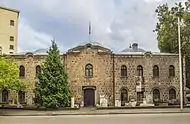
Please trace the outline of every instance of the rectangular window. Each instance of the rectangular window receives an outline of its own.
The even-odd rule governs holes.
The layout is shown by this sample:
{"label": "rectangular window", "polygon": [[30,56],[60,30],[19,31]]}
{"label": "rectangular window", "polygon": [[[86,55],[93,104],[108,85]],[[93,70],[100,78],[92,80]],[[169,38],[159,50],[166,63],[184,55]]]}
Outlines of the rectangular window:
{"label": "rectangular window", "polygon": [[10,25],[12,26],[16,25],[14,23],[14,20],[10,20]]}
{"label": "rectangular window", "polygon": [[12,36],[10,36],[10,41],[14,41],[14,37]]}
{"label": "rectangular window", "polygon": [[14,49],[14,45],[10,45],[10,49],[13,50]]}
{"label": "rectangular window", "polygon": [[13,52],[10,52],[10,54],[13,54]]}

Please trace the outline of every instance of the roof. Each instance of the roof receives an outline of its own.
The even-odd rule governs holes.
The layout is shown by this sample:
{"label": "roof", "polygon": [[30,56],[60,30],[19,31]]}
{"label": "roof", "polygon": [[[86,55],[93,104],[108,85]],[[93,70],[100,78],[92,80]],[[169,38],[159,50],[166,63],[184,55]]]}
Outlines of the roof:
{"label": "roof", "polygon": [[98,42],[84,42],[78,45],[79,46],[83,46],[87,44],[90,44],[94,46],[98,46],[105,47],[103,45]]}
{"label": "roof", "polygon": [[[29,53],[33,54],[34,55],[48,55],[48,53],[47,53],[49,49],[48,48],[46,49],[38,49],[34,51],[22,52],[15,54],[16,55],[25,55]],[[62,55],[66,52],[60,52],[60,55]]]}
{"label": "roof", "polygon": [[15,9],[4,7],[0,6],[0,9],[2,9],[14,12],[19,13],[21,12]]}
{"label": "roof", "polygon": [[[150,54],[156,56],[176,56],[179,54],[168,53],[164,53],[154,52],[146,51],[140,48],[138,48],[138,44],[135,44],[134,42],[133,46],[123,50],[124,51],[116,52],[111,52],[112,51],[108,49],[98,42],[86,42],[82,43],[75,47],[67,51],[61,52],[60,51],[60,55],[67,54],[68,51],[76,52],[80,52],[79,48],[80,49],[84,47],[89,45],[101,47],[105,49],[106,51],[108,50],[110,52],[116,55],[127,55],[125,56],[129,55],[129,56],[131,55],[142,56],[146,54]],[[14,55],[25,55],[30,53],[34,55],[48,55],[47,51],[50,49],[47,48],[45,49],[38,49],[34,51],[22,52]]]}
{"label": "roof", "polygon": [[122,52],[145,52],[145,50],[144,50],[140,48],[139,48],[137,43],[133,43],[132,46],[130,44],[129,48],[127,48],[121,51]]}
{"label": "roof", "polygon": [[121,51],[124,52],[144,52],[146,51],[140,48],[135,49],[131,48],[127,48]]}
{"label": "roof", "polygon": [[[145,53],[149,53],[147,52],[149,51],[145,51],[143,52],[114,52],[114,54],[119,55],[144,55]],[[169,53],[165,53],[153,52],[148,52],[151,53],[152,55],[159,56],[176,56],[179,54]]]}
{"label": "roof", "polygon": [[95,47],[99,47],[104,49],[105,50],[110,52],[111,50],[107,48],[107,47],[103,45],[98,42],[85,42],[83,43],[82,43],[68,50],[68,52],[71,52],[79,50],[85,47],[92,47],[90,46]]}
{"label": "roof", "polygon": [[38,49],[32,53],[38,53],[36,54],[41,53],[47,53],[48,49]]}

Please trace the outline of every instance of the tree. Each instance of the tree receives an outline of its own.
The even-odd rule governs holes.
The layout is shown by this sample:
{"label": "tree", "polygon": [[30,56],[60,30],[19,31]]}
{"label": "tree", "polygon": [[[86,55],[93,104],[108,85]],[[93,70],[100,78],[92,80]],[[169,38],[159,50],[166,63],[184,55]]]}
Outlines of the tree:
{"label": "tree", "polygon": [[174,53],[178,53],[178,48],[179,50],[178,43],[178,18],[179,16],[181,23],[182,21],[181,28],[181,40],[182,46],[181,51],[182,49],[182,55],[186,57],[186,72],[187,80],[186,78],[187,86],[189,86],[190,88],[190,11],[189,13],[190,7],[190,0],[185,1],[185,5],[182,4],[182,2],[175,3],[175,5],[171,7],[169,7],[167,3],[160,5],[159,5],[155,11],[157,15],[158,21],[157,26],[156,24],[156,29],[154,30],[157,34],[158,46],[160,50],[160,52]]}
{"label": "tree", "polygon": [[17,64],[13,61],[13,59],[7,57],[1,56],[0,57],[0,89],[13,90],[17,91],[22,90],[22,91],[26,90],[26,84],[20,80],[19,75],[19,68]]}
{"label": "tree", "polygon": [[52,42],[52,46],[49,48],[48,55],[42,65],[41,70],[41,71],[38,76],[38,80],[39,80],[36,85],[35,94],[36,92],[35,103],[39,106],[49,108],[55,108],[64,107],[68,107],[70,104],[71,93],[69,88],[67,79],[68,79],[64,66],[61,61],[58,48],[55,42],[53,40]]}

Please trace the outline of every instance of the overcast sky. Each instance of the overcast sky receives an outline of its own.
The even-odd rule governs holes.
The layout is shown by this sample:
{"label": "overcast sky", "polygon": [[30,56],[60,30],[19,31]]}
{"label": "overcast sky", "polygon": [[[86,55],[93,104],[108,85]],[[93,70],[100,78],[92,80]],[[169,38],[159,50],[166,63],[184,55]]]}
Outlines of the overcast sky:
{"label": "overcast sky", "polygon": [[89,21],[91,21],[92,29],[92,41],[96,41],[115,51],[120,51],[130,46],[128,45],[134,42],[138,43],[140,47],[146,50],[155,51],[159,51],[157,45],[156,34],[152,31],[155,27],[157,21],[156,16],[154,11],[159,4],[167,2],[172,4],[180,0],[0,0],[0,6],[10,7],[16,9],[20,11],[19,24],[19,32],[18,36],[19,46],[19,51],[32,51],[41,48],[49,48],[52,39],[55,39],[61,51],[65,51],[81,43],[88,41],[88,31]]}

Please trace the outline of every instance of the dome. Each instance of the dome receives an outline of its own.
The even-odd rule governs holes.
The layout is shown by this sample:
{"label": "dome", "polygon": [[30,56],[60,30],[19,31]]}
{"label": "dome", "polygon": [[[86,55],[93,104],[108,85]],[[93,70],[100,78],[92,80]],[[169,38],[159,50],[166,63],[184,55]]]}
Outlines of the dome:
{"label": "dome", "polygon": [[79,46],[84,46],[88,44],[90,44],[94,46],[98,46],[105,47],[103,45],[98,42],[85,42],[78,45]]}
{"label": "dome", "polygon": [[140,48],[138,48],[138,44],[137,43],[133,43],[131,47],[130,45],[130,47],[123,50],[120,52],[144,52],[146,51]]}
{"label": "dome", "polygon": [[37,49],[37,50],[32,53],[47,53],[48,49]]}
{"label": "dome", "polygon": [[82,49],[86,47],[94,47],[98,48],[99,46],[99,48],[104,50],[105,51],[112,51],[106,47],[98,42],[85,42],[83,43],[82,43],[73,48],[69,49],[68,52],[76,51]]}

